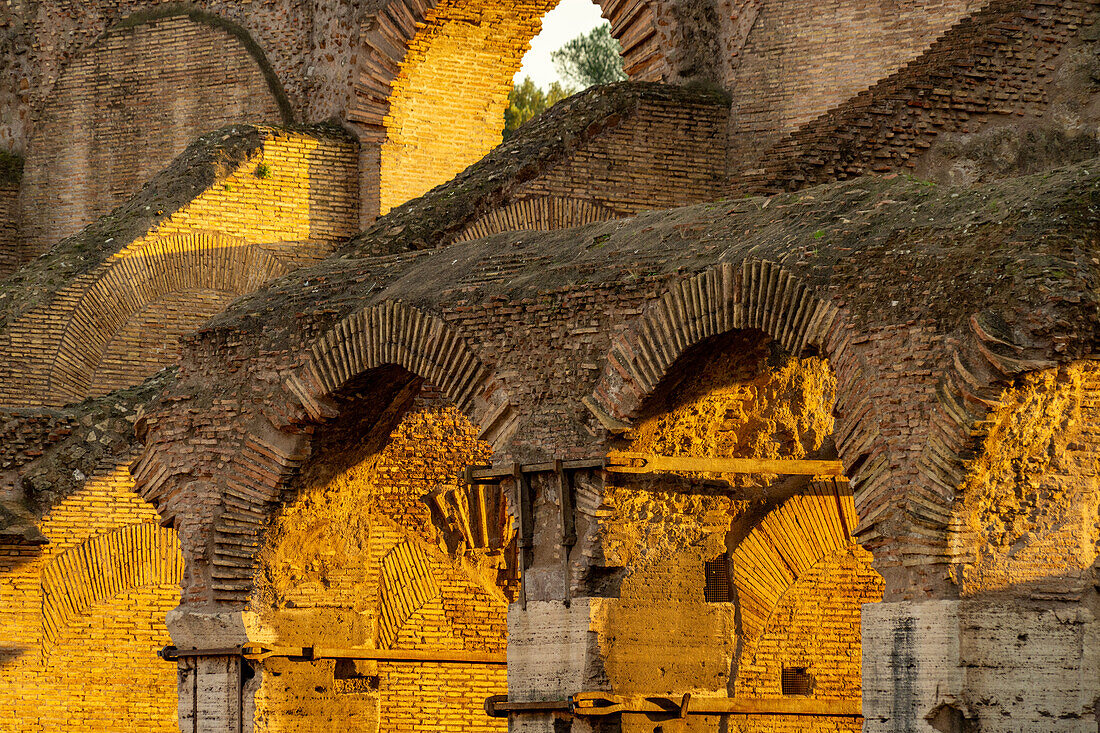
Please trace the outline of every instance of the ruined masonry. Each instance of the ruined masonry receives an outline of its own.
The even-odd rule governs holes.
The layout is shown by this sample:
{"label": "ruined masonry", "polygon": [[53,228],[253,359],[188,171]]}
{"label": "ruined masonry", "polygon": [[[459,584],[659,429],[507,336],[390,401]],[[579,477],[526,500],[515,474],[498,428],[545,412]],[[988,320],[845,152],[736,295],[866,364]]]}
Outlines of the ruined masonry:
{"label": "ruined masonry", "polygon": [[600,0],[630,81],[580,91],[500,141],[510,83],[553,0],[117,0],[8,0],[0,11],[0,731],[612,733],[1097,733],[1100,719],[1100,5],[1094,0]]}

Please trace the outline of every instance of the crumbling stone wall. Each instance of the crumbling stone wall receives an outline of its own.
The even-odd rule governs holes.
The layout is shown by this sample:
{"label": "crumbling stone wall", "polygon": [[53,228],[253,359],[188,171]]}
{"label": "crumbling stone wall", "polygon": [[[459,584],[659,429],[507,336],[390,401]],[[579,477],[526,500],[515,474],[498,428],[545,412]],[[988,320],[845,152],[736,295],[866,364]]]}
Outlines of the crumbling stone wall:
{"label": "crumbling stone wall", "polygon": [[180,153],[198,135],[234,122],[276,123],[283,121],[277,94],[252,50],[228,30],[178,16],[112,29],[66,66],[48,98],[37,113],[34,131],[29,142],[21,202],[22,261],[29,260],[116,207]]}
{"label": "crumbling stone wall", "polygon": [[[175,359],[178,341],[234,299],[259,287],[262,283],[326,253],[354,232],[357,222],[357,152],[355,144],[336,131],[301,132],[243,127],[216,132],[200,141],[121,210],[59,246],[37,271],[26,270],[15,278],[33,283],[81,268],[79,273],[37,302],[16,304],[11,322],[0,337],[1,402],[11,405],[58,405],[136,384]],[[221,150],[236,145],[242,147],[228,161]],[[93,245],[104,250],[98,262],[88,251]]]}
{"label": "crumbling stone wall", "polygon": [[963,597],[1008,590],[1078,598],[1094,578],[1096,561],[1100,554],[1100,481],[1097,476],[1097,417],[1100,371],[1091,361],[1030,373],[1002,394],[1001,399],[988,418],[991,425],[961,493],[952,540],[955,559],[951,572]]}

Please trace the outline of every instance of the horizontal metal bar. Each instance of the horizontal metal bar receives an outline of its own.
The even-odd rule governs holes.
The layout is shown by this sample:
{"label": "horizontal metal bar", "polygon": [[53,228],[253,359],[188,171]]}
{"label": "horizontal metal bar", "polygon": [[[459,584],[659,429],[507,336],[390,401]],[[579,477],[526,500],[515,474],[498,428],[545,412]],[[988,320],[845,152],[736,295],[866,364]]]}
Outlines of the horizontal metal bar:
{"label": "horizontal metal bar", "polygon": [[163,659],[170,661],[186,657],[238,656],[255,661],[276,657],[308,661],[324,659],[343,659],[414,663],[429,662],[504,666],[507,662],[506,653],[470,652],[459,650],[384,650],[368,648],[302,647],[265,647],[261,645],[246,645],[241,647],[202,649],[177,649],[173,647],[166,647],[157,654]]}
{"label": "horizontal metal bar", "polygon": [[158,651],[158,656],[165,661],[175,661],[180,658],[201,657],[232,656],[243,656],[241,647],[210,648],[208,649],[179,649],[173,646],[166,646]]}
{"label": "horizontal metal bar", "polygon": [[509,701],[507,695],[496,695],[485,699],[484,708],[487,715],[496,718],[507,718],[509,714],[528,714],[546,712],[567,712],[571,710],[571,700],[533,701],[520,702]]}
{"label": "horizontal metal bar", "polygon": [[827,476],[844,476],[844,467],[840,461],[824,460],[688,457],[676,457],[630,452],[612,452],[607,456],[606,470],[610,472],[638,474],[677,471],[689,471],[736,474],[761,474]]}
{"label": "horizontal metal bar", "polygon": [[[492,482],[513,478],[513,464],[499,464],[485,467],[473,467],[468,471],[469,479],[473,481]],[[589,459],[569,460],[561,461],[561,469],[568,470],[600,469],[604,467],[606,460],[602,458]],[[540,463],[520,464],[520,471],[525,474],[536,473],[550,473],[556,470],[557,463],[552,461]]]}
{"label": "horizontal metal bar", "polygon": [[509,701],[506,695],[493,696],[485,700],[485,712],[492,717],[563,711],[568,711],[574,715],[595,717],[634,713],[683,717],[687,715],[713,715],[804,716],[838,718],[862,718],[861,700],[829,700],[791,697],[787,698],[757,698],[697,697],[685,695],[678,698],[671,696],[621,696],[600,692],[576,693],[567,700],[533,701]]}

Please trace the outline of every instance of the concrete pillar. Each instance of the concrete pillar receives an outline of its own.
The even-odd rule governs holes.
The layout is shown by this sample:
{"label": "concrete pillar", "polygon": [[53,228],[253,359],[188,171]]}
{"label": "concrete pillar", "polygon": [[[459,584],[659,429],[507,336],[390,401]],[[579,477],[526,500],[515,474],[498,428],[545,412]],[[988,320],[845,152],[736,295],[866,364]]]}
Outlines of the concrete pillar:
{"label": "concrete pillar", "polygon": [[962,600],[865,604],[862,617],[864,733],[1034,733],[1094,733],[1098,730],[1097,706],[1100,701],[1100,629],[1089,603],[1041,601],[1003,597]]}

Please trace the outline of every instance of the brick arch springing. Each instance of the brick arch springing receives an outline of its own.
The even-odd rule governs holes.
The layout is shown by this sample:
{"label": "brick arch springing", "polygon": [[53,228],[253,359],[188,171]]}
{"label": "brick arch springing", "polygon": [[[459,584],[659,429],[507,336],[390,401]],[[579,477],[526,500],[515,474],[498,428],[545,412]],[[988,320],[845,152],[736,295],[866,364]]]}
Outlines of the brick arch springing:
{"label": "brick arch springing", "polygon": [[45,567],[42,574],[43,632],[47,640],[55,644],[74,621],[92,606],[129,590],[158,585],[178,585],[183,575],[183,564],[176,533],[150,522],[127,526],[93,537],[55,557]]}
{"label": "brick arch springing", "polygon": [[[558,0],[523,0],[514,3],[497,0],[391,0],[374,15],[360,33],[360,48],[347,119],[359,128],[361,139],[378,145],[379,177],[364,182],[364,200],[375,198],[382,213],[446,181],[499,144],[508,91],[531,38],[537,35],[543,15],[557,5]],[[622,42],[625,69],[633,81],[662,81],[667,75],[654,0],[598,0],[604,16],[611,22],[612,34]]]}
{"label": "brick arch springing", "polygon": [[[286,266],[262,248],[212,233],[165,237],[122,252],[111,261],[107,269],[80,297],[66,325],[50,367],[47,393],[53,402],[77,401],[87,396],[94,381],[97,368],[113,339],[135,315],[171,294],[192,291],[212,291],[239,296],[256,290],[265,282],[286,272]],[[200,313],[192,318],[191,326],[196,329],[206,317]],[[133,383],[140,382],[146,375],[134,375]]]}
{"label": "brick arch springing", "polygon": [[313,344],[308,361],[287,380],[288,389],[297,397],[314,420],[336,417],[329,397],[355,377],[384,365],[396,365],[434,384],[481,429],[480,439],[499,446],[510,434],[517,418],[503,384],[479,358],[462,336],[440,318],[399,301],[385,301],[344,318]]}

